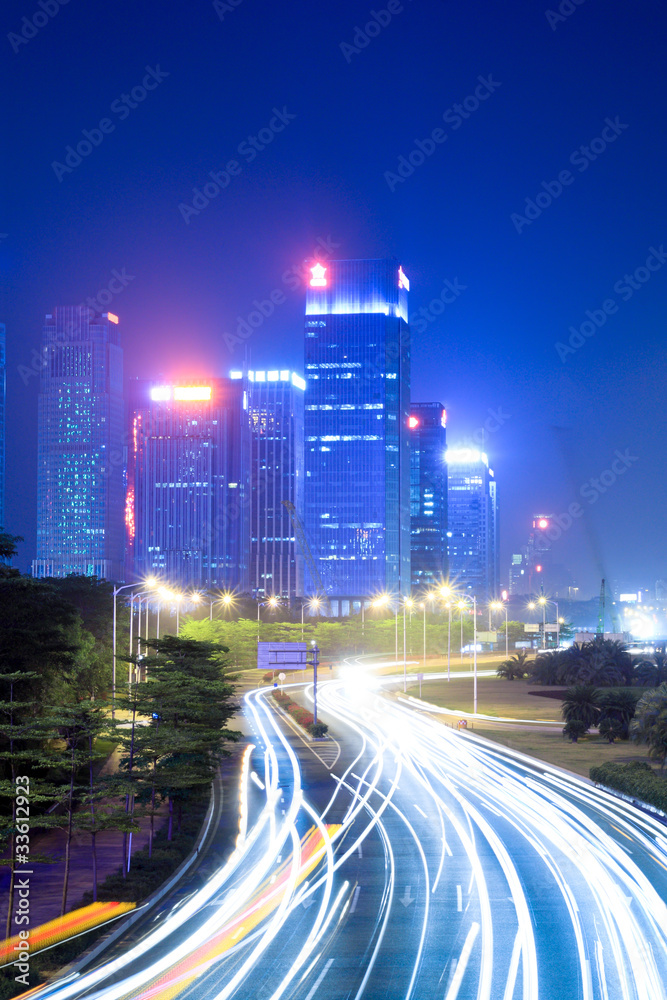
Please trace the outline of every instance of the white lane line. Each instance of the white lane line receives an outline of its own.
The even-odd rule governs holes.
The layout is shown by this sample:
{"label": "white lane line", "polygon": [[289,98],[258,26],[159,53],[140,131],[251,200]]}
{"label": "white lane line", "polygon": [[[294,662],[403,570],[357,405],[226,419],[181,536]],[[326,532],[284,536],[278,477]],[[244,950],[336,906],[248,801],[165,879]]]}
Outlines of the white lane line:
{"label": "white lane line", "polygon": [[462,912],[462,888],[460,884],[457,887],[457,911]]}
{"label": "white lane line", "polygon": [[428,817],[426,813],[416,804],[414,804],[414,808],[426,819],[428,819]]}
{"label": "white lane line", "polygon": [[349,912],[350,914],[355,912],[357,906],[359,895],[361,888],[358,884],[356,888],[355,888],[351,904]]}
{"label": "white lane line", "polygon": [[358,848],[358,856],[361,860],[363,857],[362,847],[361,843],[359,843]]}
{"label": "white lane line", "polygon": [[323,971],[322,971],[304,1000],[311,1000],[315,994],[319,986],[329,970],[329,969],[333,963],[334,959],[329,959],[325,965]]}
{"label": "white lane line", "polygon": [[505,990],[503,996],[503,1000],[512,1000],[515,987],[521,953],[521,930],[519,930],[516,935],[511,958]]}
{"label": "white lane line", "polygon": [[456,1000],[467,966],[475,939],[481,926],[475,922],[472,925],[469,931],[450,986],[445,996],[445,1000]]}

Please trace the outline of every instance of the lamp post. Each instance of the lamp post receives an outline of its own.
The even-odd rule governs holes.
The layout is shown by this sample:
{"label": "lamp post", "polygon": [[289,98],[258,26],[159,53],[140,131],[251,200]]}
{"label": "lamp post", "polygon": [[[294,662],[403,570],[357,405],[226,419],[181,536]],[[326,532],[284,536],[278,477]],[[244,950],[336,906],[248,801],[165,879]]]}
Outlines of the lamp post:
{"label": "lamp post", "polygon": [[465,609],[466,605],[464,601],[460,600],[457,605],[459,609],[460,615],[460,656],[461,664],[463,661],[463,610]]}
{"label": "lamp post", "polygon": [[[474,680],[473,687],[473,714],[477,714],[478,693],[477,690],[477,598],[473,595],[466,598],[472,602],[473,614],[473,676]],[[467,606],[463,600],[459,602],[458,607],[462,609]]]}
{"label": "lamp post", "polygon": [[556,623],[557,645],[560,645],[560,626],[558,604],[557,602],[546,598],[541,595],[537,602],[542,606],[543,616],[543,649],[546,649],[546,604],[553,604],[556,609]]}
{"label": "lamp post", "polygon": [[506,603],[500,601],[490,602],[489,610],[504,610],[505,616],[505,636],[506,654],[506,658],[509,658],[508,647],[508,615]]}
{"label": "lamp post", "polygon": [[113,614],[112,637],[113,648],[112,657],[112,719],[115,719],[115,705],[116,683],[117,654],[116,650],[117,636],[117,596],[121,591],[135,587],[137,584],[128,584],[122,586],[113,588]]}
{"label": "lamp post", "polygon": [[406,644],[406,608],[412,609],[414,602],[411,598],[408,598],[403,600],[403,655],[404,677],[404,694],[407,690],[407,667]]}
{"label": "lamp post", "polygon": [[[318,612],[321,604],[321,599],[317,597],[313,597],[307,604],[309,610]],[[301,613],[301,620],[302,642],[304,639],[304,609],[306,605],[302,602]]]}
{"label": "lamp post", "polygon": [[260,633],[259,629],[260,623],[260,611],[261,607],[266,606],[273,608],[277,607],[280,601],[274,595],[263,602],[258,602],[257,613],[257,627],[258,625],[257,640],[259,643],[260,639]]}
{"label": "lamp post", "polygon": [[426,600],[419,605],[423,611],[423,668],[425,668],[426,658]]}
{"label": "lamp post", "polygon": [[440,589],[440,595],[447,600],[446,606],[448,609],[448,641],[447,664],[447,680],[450,681],[451,665],[451,636],[452,614],[452,603],[451,599],[454,595],[452,590],[449,586],[445,586]]}

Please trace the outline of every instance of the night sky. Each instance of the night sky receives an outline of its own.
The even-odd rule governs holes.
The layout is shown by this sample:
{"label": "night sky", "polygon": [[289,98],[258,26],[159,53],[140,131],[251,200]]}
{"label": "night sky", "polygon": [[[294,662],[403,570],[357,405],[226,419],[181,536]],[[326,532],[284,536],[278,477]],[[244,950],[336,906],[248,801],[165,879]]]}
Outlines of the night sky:
{"label": "night sky", "polygon": [[[120,316],[127,376],[224,374],[247,358],[252,367],[303,367],[303,293],[287,273],[325,244],[335,258],[396,256],[411,280],[413,399],[447,404],[450,444],[471,443],[487,425],[485,444],[498,479],[501,510],[501,578],[505,584],[510,556],[525,541],[533,512],[561,513],[577,502],[582,513],[554,544],[554,558],[570,568],[583,597],[597,591],[602,574],[628,591],[666,576],[665,368],[663,350],[667,291],[665,149],[664,7],[656,0],[638,3],[562,2],[513,4],[411,0],[372,3],[280,4],[257,0],[110,3],[46,0],[7,0],[2,11],[5,115],[0,255],[4,276],[0,317],[8,326],[7,530],[26,536],[19,563],[27,569],[35,544],[37,362],[44,313],[118,287],[107,307]],[[279,289],[286,296],[249,339],[235,344],[238,323]],[[225,187],[195,214],[183,206],[233,160]],[[83,140],[83,129],[98,143],[66,171],[66,149]]]}

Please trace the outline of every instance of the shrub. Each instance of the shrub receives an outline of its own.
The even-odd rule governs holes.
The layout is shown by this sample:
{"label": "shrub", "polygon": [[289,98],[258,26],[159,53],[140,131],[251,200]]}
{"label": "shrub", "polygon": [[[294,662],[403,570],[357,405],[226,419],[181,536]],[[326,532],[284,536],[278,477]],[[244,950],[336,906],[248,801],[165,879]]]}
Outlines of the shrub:
{"label": "shrub", "polygon": [[641,800],[667,812],[667,779],[655,772],[647,762],[637,761],[624,764],[610,761],[601,765],[592,767],[589,772],[591,780],[599,784],[605,785],[627,795]]}
{"label": "shrub", "polygon": [[314,723],[314,722],[308,726],[308,730],[313,737],[322,737],[326,735],[328,731],[328,727],[326,723],[320,722]]}

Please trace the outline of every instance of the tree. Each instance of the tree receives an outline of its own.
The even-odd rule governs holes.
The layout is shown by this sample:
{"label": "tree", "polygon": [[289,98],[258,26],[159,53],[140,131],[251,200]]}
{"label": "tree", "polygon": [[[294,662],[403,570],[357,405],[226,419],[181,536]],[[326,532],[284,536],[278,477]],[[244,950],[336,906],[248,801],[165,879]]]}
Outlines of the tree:
{"label": "tree", "polygon": [[599,705],[601,710],[600,719],[600,728],[605,721],[617,722],[621,733],[618,738],[627,739],[629,734],[629,725],[635,713],[639,693],[633,688],[625,688],[604,690],[599,692]]}
{"label": "tree", "polygon": [[599,725],[599,732],[600,736],[606,738],[610,744],[613,744],[616,739],[623,739],[623,728],[620,722],[616,719],[607,717],[607,718],[602,719]]}
{"label": "tree", "polygon": [[634,679],[635,683],[641,686],[647,686],[656,687],[667,680],[667,654],[658,652],[655,652],[652,657],[636,661],[634,665]]}
{"label": "tree", "polygon": [[138,686],[137,712],[153,720],[151,725],[137,730],[132,747],[126,747],[125,765],[137,768],[144,795],[149,787],[153,804],[156,793],[169,800],[168,840],[172,839],[175,812],[179,829],[183,805],[196,790],[210,783],[223,757],[229,754],[225,743],[239,739],[241,734],[228,728],[227,723],[238,707],[232,700],[234,690],[227,673],[226,648],[182,637],[166,636],[149,644],[156,652],[149,662],[147,683]]}
{"label": "tree", "polygon": [[528,670],[528,653],[526,649],[522,649],[507,660],[500,664],[496,672],[498,676],[511,681],[515,679],[522,679],[526,674]]}
{"label": "tree", "polygon": [[662,683],[659,687],[642,695],[637,704],[635,714],[630,726],[630,736],[633,742],[648,744],[648,756],[661,762],[661,771],[664,767],[667,751],[667,683]]}
{"label": "tree", "polygon": [[562,731],[564,736],[568,736],[571,742],[576,743],[580,737],[584,735],[588,731],[588,727],[579,719],[568,720]]}
{"label": "tree", "polygon": [[529,671],[530,679],[533,683],[546,686],[553,686],[563,682],[562,678],[565,659],[565,655],[563,651],[556,650],[540,652],[530,664]]}
{"label": "tree", "polygon": [[567,690],[562,705],[562,716],[566,722],[578,721],[583,723],[586,731],[599,720],[600,713],[600,692],[594,687],[590,685],[575,685]]}

